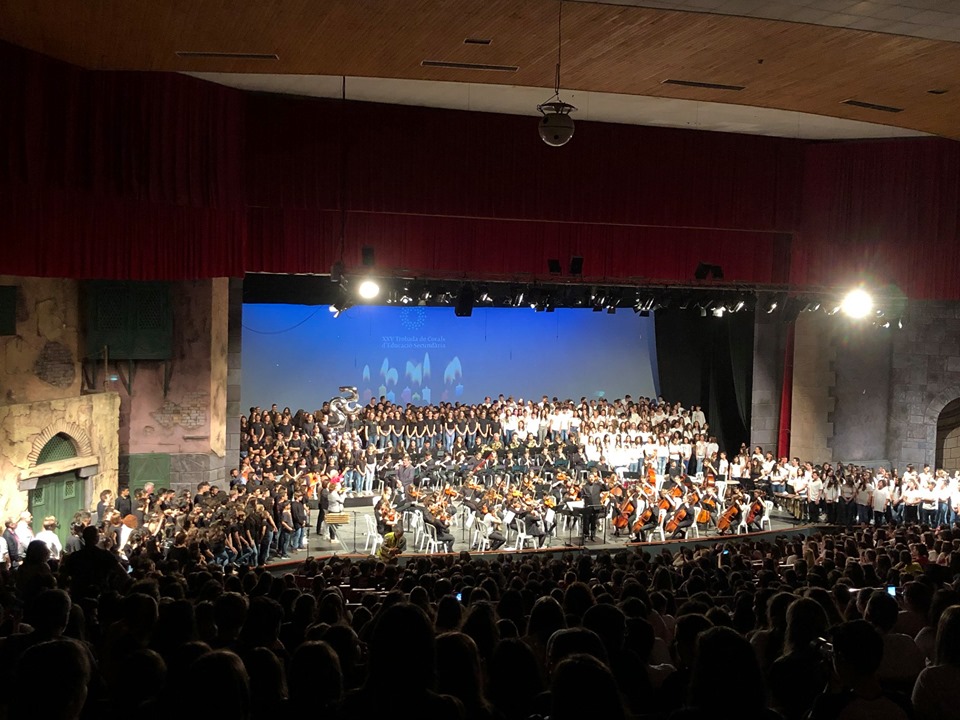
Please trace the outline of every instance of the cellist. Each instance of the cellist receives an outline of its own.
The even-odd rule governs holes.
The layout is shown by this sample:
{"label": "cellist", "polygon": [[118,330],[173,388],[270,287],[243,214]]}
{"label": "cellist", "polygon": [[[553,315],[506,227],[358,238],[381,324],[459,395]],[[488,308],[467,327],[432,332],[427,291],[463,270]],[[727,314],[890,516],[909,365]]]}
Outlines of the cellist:
{"label": "cellist", "polygon": [[651,502],[644,493],[638,493],[635,500],[636,508],[635,512],[631,521],[631,531],[634,533],[634,542],[646,542],[646,533],[656,529],[659,524],[659,518],[660,508],[656,502]]}
{"label": "cellist", "polygon": [[683,537],[687,528],[694,524],[696,520],[696,507],[689,502],[689,496],[685,496],[679,507],[675,510],[672,518],[665,523],[665,531],[672,532],[671,539],[677,539]]}

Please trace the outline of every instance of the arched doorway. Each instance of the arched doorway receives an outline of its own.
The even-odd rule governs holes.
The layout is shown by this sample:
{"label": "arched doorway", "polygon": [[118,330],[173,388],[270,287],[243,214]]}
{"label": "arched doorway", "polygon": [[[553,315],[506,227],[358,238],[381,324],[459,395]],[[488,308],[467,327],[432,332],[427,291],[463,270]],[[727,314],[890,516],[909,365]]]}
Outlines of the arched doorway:
{"label": "arched doorway", "polygon": [[[43,476],[37,481],[36,487],[29,491],[28,500],[28,508],[34,517],[33,527],[35,532],[42,529],[43,517],[52,516],[57,518],[59,525],[56,531],[62,543],[66,542],[70,532],[70,527],[74,514],[83,507],[83,484],[78,478],[75,470]],[[37,459],[37,466],[77,457],[77,449],[71,438],[61,432],[51,438],[42,448]]]}
{"label": "arched doorway", "polygon": [[936,468],[943,468],[951,472],[960,468],[960,397],[948,403],[941,412],[937,421],[936,458]]}

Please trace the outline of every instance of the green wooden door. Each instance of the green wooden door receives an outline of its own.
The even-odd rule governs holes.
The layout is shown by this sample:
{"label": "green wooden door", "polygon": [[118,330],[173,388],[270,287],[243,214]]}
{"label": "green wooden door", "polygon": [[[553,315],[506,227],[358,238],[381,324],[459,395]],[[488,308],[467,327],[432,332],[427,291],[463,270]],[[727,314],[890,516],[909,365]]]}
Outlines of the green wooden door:
{"label": "green wooden door", "polygon": [[35,532],[41,531],[44,517],[53,516],[57,518],[59,525],[56,532],[62,543],[66,542],[75,513],[83,508],[83,481],[79,479],[73,470],[65,473],[42,477],[34,490],[29,491],[28,508],[34,517],[33,528]]}
{"label": "green wooden door", "polygon": [[[84,481],[79,479],[75,471],[45,476],[39,479],[37,485],[28,495],[28,508],[34,517],[33,528],[35,532],[41,531],[44,517],[53,516],[58,520],[59,527],[56,531],[62,543],[68,538],[74,514],[82,509],[84,500]],[[76,449],[72,441],[65,435],[59,434],[50,439],[40,452],[37,462],[38,466],[49,463],[76,457]]]}
{"label": "green wooden door", "polygon": [[128,456],[129,478],[129,485],[132,494],[135,490],[142,488],[148,482],[154,482],[157,489],[169,486],[171,459],[169,454],[159,453],[147,453],[145,454],[132,454]]}

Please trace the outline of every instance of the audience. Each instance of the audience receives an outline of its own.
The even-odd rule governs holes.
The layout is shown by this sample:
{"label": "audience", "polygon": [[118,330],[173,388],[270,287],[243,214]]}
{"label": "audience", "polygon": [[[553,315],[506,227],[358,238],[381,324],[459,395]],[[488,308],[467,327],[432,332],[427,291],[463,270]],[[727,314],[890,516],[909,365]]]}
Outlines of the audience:
{"label": "audience", "polygon": [[[952,544],[955,529],[916,526],[860,529],[852,533],[704,544],[683,555],[634,548],[596,554],[410,557],[398,564],[344,558],[306,559],[296,574],[275,575],[262,568],[218,564],[198,553],[155,561],[140,555],[130,559],[127,573],[92,525],[83,530],[84,546],[57,563],[42,540],[30,542],[21,568],[0,571],[0,649],[11,671],[0,677],[6,714],[29,711],[41,697],[45,713],[65,720],[121,710],[155,717],[172,711],[205,720],[218,714],[252,720],[299,712],[334,717],[438,717],[471,720],[527,720],[532,717],[691,718],[709,714],[750,718],[922,718],[955,718],[960,702],[960,597],[952,552],[936,554],[919,573],[893,568],[902,548]],[[856,585],[870,576],[882,589]],[[199,688],[184,703],[183,687]],[[54,682],[56,697],[40,688]],[[897,631],[919,627],[915,637]]]}

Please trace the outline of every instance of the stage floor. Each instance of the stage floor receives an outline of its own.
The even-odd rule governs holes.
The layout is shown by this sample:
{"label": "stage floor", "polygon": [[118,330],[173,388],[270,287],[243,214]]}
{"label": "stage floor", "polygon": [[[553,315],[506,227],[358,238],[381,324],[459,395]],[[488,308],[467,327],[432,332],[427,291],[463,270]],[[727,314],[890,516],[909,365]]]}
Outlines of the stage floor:
{"label": "stage floor", "polygon": [[[366,538],[365,534],[366,522],[364,516],[374,517],[372,505],[351,503],[346,511],[350,517],[350,524],[338,527],[338,541],[331,542],[325,528],[324,536],[318,536],[313,525],[308,538],[308,548],[295,553],[288,559],[275,559],[268,564],[268,568],[288,570],[297,566],[309,557],[322,558],[337,556],[364,557],[370,554],[365,548]],[[706,535],[702,530],[699,538],[633,543],[626,537],[614,537],[610,528],[605,538],[599,533],[595,542],[587,540],[582,549],[588,552],[643,547],[653,550],[662,547],[674,549],[684,545],[693,545],[739,538],[780,535],[787,533],[807,533],[820,529],[819,525],[802,523],[786,512],[774,509],[771,515],[771,528],[763,532],[746,535],[718,535],[712,527]],[[558,536],[549,538],[543,549],[557,551],[581,550],[580,534],[561,531]],[[450,531],[455,536],[454,552],[471,551],[472,531],[455,526]],[[404,557],[424,555],[418,551],[411,532],[408,536],[408,551]],[[503,549],[483,555],[495,555],[517,551]],[[532,552],[528,545],[524,552]]]}

